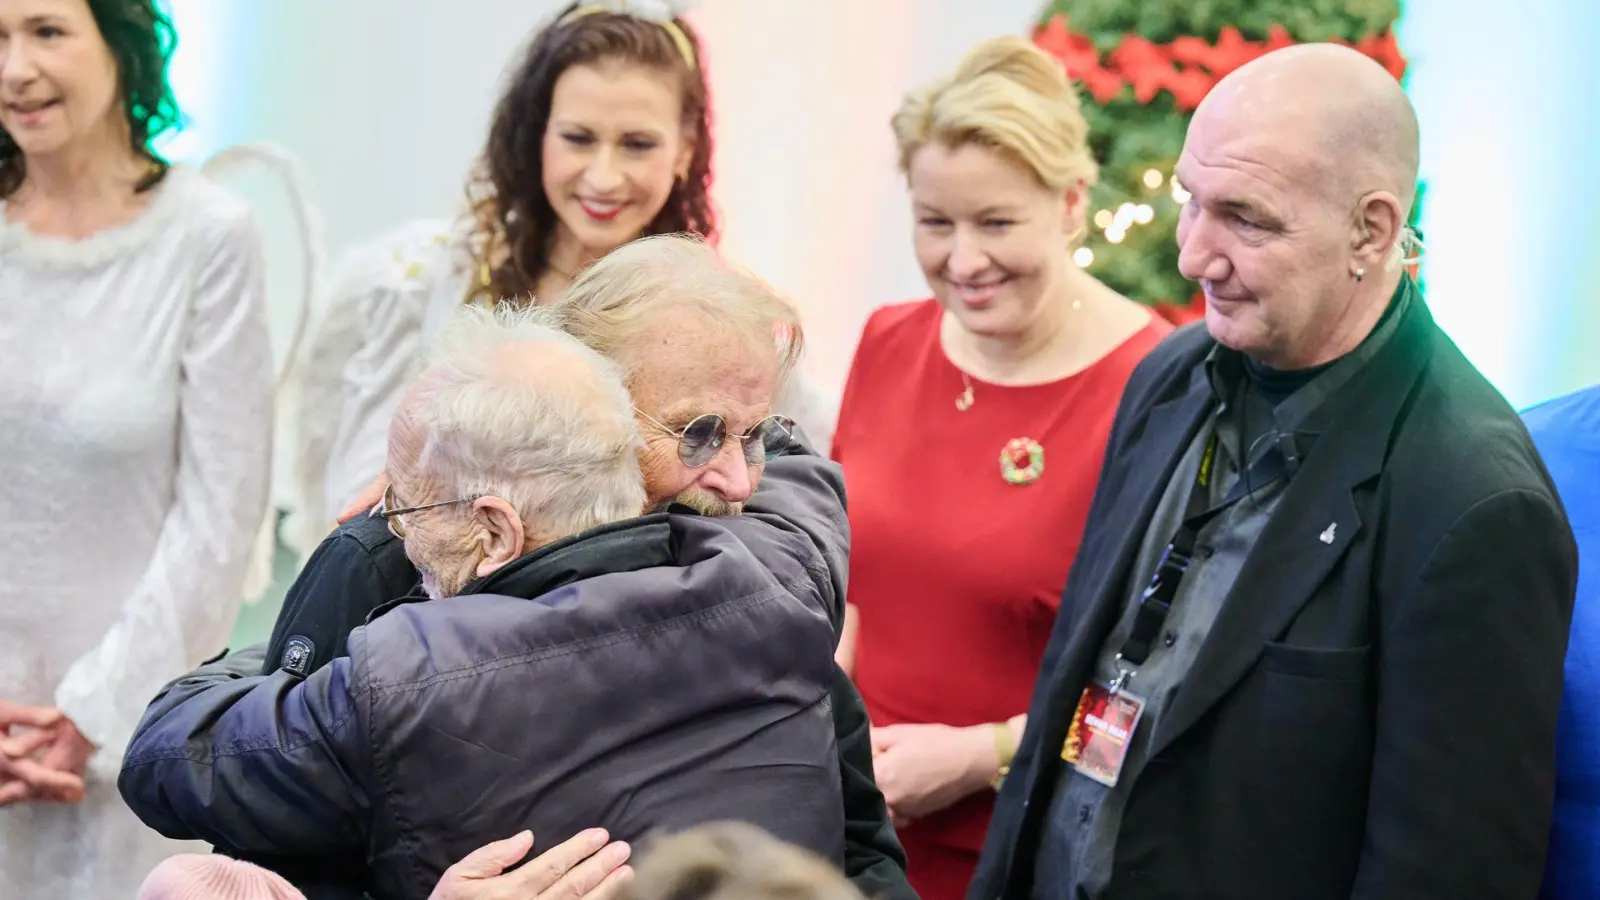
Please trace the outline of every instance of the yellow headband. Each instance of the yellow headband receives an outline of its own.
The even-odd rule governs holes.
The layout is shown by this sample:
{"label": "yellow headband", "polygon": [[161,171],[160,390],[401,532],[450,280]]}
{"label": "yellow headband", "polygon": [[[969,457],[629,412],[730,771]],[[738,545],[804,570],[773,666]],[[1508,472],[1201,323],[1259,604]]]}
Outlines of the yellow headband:
{"label": "yellow headband", "polygon": [[[692,45],[681,27],[672,18],[655,22],[664,29],[676,44],[684,60],[690,69],[697,69],[697,62]],[[625,6],[621,9],[614,9],[609,6],[598,4],[590,4],[576,8],[556,22],[558,26],[567,24],[576,20],[593,14],[606,13],[617,15],[629,15]],[[646,21],[656,21],[641,17],[631,16]]]}

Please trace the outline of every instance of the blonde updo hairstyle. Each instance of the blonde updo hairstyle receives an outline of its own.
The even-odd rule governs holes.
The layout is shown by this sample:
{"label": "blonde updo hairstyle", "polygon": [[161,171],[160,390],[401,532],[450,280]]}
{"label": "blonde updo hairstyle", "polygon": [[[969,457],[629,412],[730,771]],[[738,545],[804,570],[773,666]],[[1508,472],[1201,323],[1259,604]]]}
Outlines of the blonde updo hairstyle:
{"label": "blonde updo hairstyle", "polygon": [[1094,184],[1099,170],[1088,145],[1088,126],[1081,109],[1078,94],[1058,61],[1021,36],[1004,36],[986,40],[970,51],[954,70],[907,94],[891,121],[899,149],[899,170],[907,175],[916,152],[932,142],[953,149],[972,144],[983,146],[1029,169],[1044,187],[1062,193],[1079,184],[1086,188]]}

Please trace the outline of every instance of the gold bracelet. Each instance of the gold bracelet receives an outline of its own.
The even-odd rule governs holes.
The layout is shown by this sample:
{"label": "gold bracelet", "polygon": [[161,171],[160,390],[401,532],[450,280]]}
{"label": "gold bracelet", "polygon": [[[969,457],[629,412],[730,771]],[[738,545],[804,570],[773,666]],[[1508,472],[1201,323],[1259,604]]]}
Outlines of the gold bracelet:
{"label": "gold bracelet", "polygon": [[992,726],[998,764],[998,771],[995,779],[991,782],[991,786],[995,791],[999,791],[1005,778],[1009,773],[1017,748],[1014,734],[1009,722],[999,722]]}

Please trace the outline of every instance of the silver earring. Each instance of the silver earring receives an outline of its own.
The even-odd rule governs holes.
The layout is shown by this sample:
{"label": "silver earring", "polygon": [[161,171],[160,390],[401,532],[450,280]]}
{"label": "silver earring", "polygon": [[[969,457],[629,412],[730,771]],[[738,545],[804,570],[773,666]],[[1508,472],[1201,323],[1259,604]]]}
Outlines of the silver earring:
{"label": "silver earring", "polygon": [[1364,267],[1358,267],[1354,275],[1355,280],[1359,282],[1363,281],[1365,273]]}

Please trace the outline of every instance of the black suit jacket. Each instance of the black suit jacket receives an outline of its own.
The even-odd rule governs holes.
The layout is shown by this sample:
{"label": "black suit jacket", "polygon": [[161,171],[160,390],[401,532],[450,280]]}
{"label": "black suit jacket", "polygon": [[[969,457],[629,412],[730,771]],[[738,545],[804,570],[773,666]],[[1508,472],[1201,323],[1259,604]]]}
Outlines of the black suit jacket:
{"label": "black suit jacket", "polygon": [[[1420,298],[1413,296],[1392,338],[1312,419],[1320,435],[1282,497],[1151,742],[1149,763],[1131,789],[1118,837],[1108,898],[1395,898],[1401,900],[1534,897],[1538,891],[1552,805],[1554,739],[1576,575],[1576,547],[1554,488],[1517,415],[1433,323]],[[1027,897],[1051,796],[1066,770],[1059,757],[1072,711],[1102,645],[1129,598],[1129,570],[1160,495],[1183,453],[1214,407],[1202,361],[1216,345],[1199,325],[1175,333],[1131,377],[1114,425],[1105,465],[1031,706],[1028,730],[999,800],[970,898]]]}

